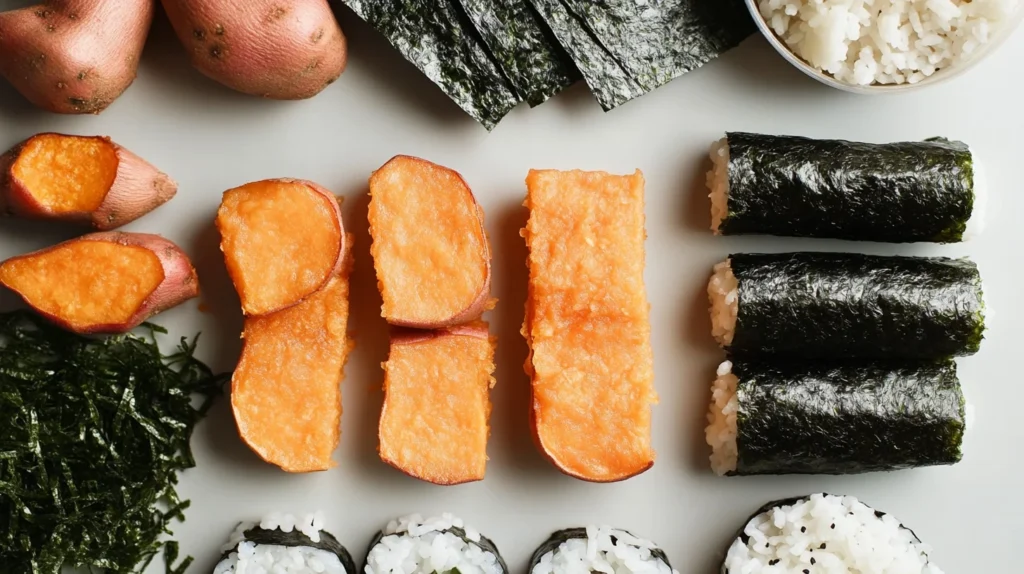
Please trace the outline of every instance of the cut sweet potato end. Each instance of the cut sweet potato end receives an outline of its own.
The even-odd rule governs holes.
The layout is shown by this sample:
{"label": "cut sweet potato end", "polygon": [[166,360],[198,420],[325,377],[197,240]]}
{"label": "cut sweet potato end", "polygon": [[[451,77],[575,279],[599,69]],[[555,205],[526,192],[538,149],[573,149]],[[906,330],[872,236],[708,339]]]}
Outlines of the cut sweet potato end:
{"label": "cut sweet potato end", "polygon": [[115,181],[119,165],[116,147],[107,138],[70,136],[57,134],[41,134],[28,140],[12,166],[12,175],[45,211],[56,214],[91,212],[100,207]]}
{"label": "cut sweet potato end", "polygon": [[381,459],[413,477],[436,484],[449,485],[484,479],[487,458],[486,448],[489,431],[488,422],[491,409],[489,390],[492,384],[494,344],[483,329],[482,334],[443,332],[407,342],[394,338],[385,368],[385,400],[379,427]]}
{"label": "cut sweet potato end", "polygon": [[127,323],[165,279],[163,267],[158,256],[150,250],[139,246],[117,244],[105,241],[75,240],[44,251],[11,259],[0,265],[0,283],[20,294],[30,306],[76,330],[88,330],[94,326]]}
{"label": "cut sweet potato end", "polygon": [[351,345],[346,335],[349,292],[347,277],[343,274],[330,280],[324,288],[298,304],[273,314],[246,318],[244,329],[244,345],[241,359],[232,378],[231,402],[239,432],[244,441],[264,460],[290,472],[309,472],[326,470],[334,466],[331,456],[340,439],[340,421],[342,413],[340,386],[345,362]]}
{"label": "cut sweet potato end", "polygon": [[374,173],[370,181],[369,223],[373,242],[371,248],[383,302],[382,315],[393,324],[429,328],[465,322],[480,317],[489,299],[490,257],[488,242],[483,225],[483,215],[466,183],[456,171],[416,158],[399,155]]}
{"label": "cut sweet potato end", "polygon": [[247,315],[261,315],[283,309],[300,301],[320,288],[335,273],[344,243],[343,230],[336,200],[303,182],[278,180],[251,183],[225,192],[217,218],[217,225],[222,237],[221,246],[229,272]]}

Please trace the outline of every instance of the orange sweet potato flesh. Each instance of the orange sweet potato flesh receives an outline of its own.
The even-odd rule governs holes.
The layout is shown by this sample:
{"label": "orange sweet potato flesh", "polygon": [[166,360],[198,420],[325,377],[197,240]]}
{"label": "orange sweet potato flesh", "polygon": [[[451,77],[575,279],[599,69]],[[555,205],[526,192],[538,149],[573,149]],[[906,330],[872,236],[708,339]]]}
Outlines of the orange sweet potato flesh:
{"label": "orange sweet potato flesh", "polygon": [[345,236],[337,199],[325,189],[311,182],[291,179],[279,179],[255,182],[225,192],[216,220],[216,225],[222,236],[221,246],[229,274],[240,297],[244,313],[251,316],[269,314],[296,304],[320,289],[338,271],[345,248]]}
{"label": "orange sweet potato flesh", "polygon": [[376,171],[370,179],[369,225],[373,242],[371,248],[383,302],[382,315],[392,325],[430,329],[462,324],[476,319],[493,304],[490,294],[490,250],[483,224],[483,214],[467,184],[457,172],[418,158],[398,155]]}
{"label": "orange sweet potato flesh", "polygon": [[529,219],[523,234],[529,248],[529,284],[524,335],[531,349],[526,369],[532,380],[532,420],[535,439],[543,454],[564,473],[590,482],[612,482],[635,476],[653,466],[655,455],[651,443],[651,408],[658,400],[654,385],[648,302],[643,281],[645,228],[642,173],[620,176],[599,172],[531,171],[527,179]]}
{"label": "orange sweet potato flesh", "polygon": [[340,385],[351,344],[346,334],[349,309],[348,261],[340,273],[335,275],[322,289],[298,304],[273,314],[245,318],[242,355],[232,378],[231,402],[240,437],[263,459],[289,472],[300,473],[326,470],[335,466],[331,456],[339,443],[342,409]]}
{"label": "orange sweet potato flesh", "polygon": [[476,323],[434,332],[404,333],[393,336],[389,358],[385,365],[385,399],[379,426],[380,456],[387,463],[413,477],[439,485],[451,485],[483,480],[485,473],[490,410],[489,389],[494,385],[494,342],[488,335],[486,324]]}
{"label": "orange sweet potato flesh", "polygon": [[58,213],[93,211],[101,205],[116,176],[118,164],[117,152],[109,142],[99,138],[58,137],[54,136],[33,138],[27,144],[12,167],[13,175],[32,191],[36,200],[46,208]]}

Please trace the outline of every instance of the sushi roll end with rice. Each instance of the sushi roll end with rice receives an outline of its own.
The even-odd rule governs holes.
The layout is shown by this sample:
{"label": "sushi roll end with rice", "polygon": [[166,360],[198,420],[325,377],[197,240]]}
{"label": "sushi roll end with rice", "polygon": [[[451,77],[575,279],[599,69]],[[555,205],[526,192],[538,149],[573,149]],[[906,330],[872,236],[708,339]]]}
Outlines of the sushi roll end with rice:
{"label": "sushi roll end with rice", "polygon": [[223,549],[222,557],[214,569],[215,574],[358,574],[353,560],[347,549],[331,534],[323,530],[324,518],[322,513],[318,513],[297,517],[290,514],[270,513],[258,523],[243,523],[238,526]]}
{"label": "sushi roll end with rice", "polygon": [[561,530],[554,533],[536,549],[530,561],[528,574],[679,574],[671,566],[666,553],[652,542],[635,536],[627,531],[605,526],[590,526]]}
{"label": "sushi roll end with rice", "polygon": [[447,513],[440,516],[425,518],[417,514],[404,517],[392,521],[374,537],[370,544],[364,567],[364,574],[509,574],[508,569],[495,544],[489,539],[454,515]]}
{"label": "sushi roll end with rice", "polygon": [[807,496],[769,503],[754,513],[727,550],[720,574],[837,574],[860,573],[910,574],[943,574],[942,570],[930,561],[931,548],[891,515],[873,509],[854,497],[818,493]]}

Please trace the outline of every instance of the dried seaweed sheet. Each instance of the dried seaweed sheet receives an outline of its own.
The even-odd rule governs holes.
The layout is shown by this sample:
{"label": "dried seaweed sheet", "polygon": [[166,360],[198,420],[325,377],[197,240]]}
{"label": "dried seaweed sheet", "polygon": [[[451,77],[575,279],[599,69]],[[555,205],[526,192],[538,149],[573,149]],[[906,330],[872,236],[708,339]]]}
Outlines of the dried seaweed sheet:
{"label": "dried seaweed sheet", "polygon": [[515,92],[496,65],[489,57],[480,41],[464,27],[459,9],[449,0],[430,1],[424,0],[405,0],[398,2],[387,0],[341,0],[347,6],[389,40],[405,58],[415,65],[467,113],[490,130],[522,100]]}
{"label": "dried seaweed sheet", "polygon": [[646,92],[586,28],[582,22],[559,0],[529,0],[562,46],[567,51],[600,105],[607,111],[642,95]]}
{"label": "dried seaweed sheet", "polygon": [[524,0],[458,0],[492,56],[516,91],[531,107],[539,105],[580,79],[580,74],[569,57],[546,28],[538,14]]}

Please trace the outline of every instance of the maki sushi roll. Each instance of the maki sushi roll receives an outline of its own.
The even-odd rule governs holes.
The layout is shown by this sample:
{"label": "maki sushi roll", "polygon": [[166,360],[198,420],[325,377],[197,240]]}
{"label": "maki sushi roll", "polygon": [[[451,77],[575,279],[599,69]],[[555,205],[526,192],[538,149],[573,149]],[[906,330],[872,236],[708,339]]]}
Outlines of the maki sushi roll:
{"label": "maki sushi roll", "polygon": [[879,144],[733,132],[711,146],[712,169],[707,174],[713,233],[723,235],[757,234],[903,243],[916,242],[953,243],[981,232],[983,187],[974,155],[965,143],[936,138],[923,141]]}
{"label": "maki sushi roll", "polygon": [[496,546],[493,542],[452,514],[445,513],[438,517],[424,518],[419,514],[403,517],[392,521],[374,537],[370,544],[364,567],[364,574],[508,574],[508,569]]}
{"label": "maki sushi roll", "polygon": [[323,530],[324,518],[322,513],[296,517],[289,514],[271,513],[257,523],[243,523],[238,526],[225,546],[221,560],[214,568],[214,574],[281,574],[357,574],[355,563],[347,549],[331,534]]}
{"label": "maki sushi roll", "polygon": [[931,548],[891,515],[873,509],[854,497],[819,493],[803,497],[772,502],[755,512],[729,547],[721,569],[721,574],[743,574],[755,572],[799,573],[858,572],[913,574],[943,574],[942,570],[930,561]]}
{"label": "maki sushi roll", "polygon": [[601,573],[630,574],[679,574],[671,566],[665,552],[652,542],[635,536],[626,531],[606,526],[589,526],[561,530],[554,533],[536,549],[529,563],[529,574],[578,574]]}

